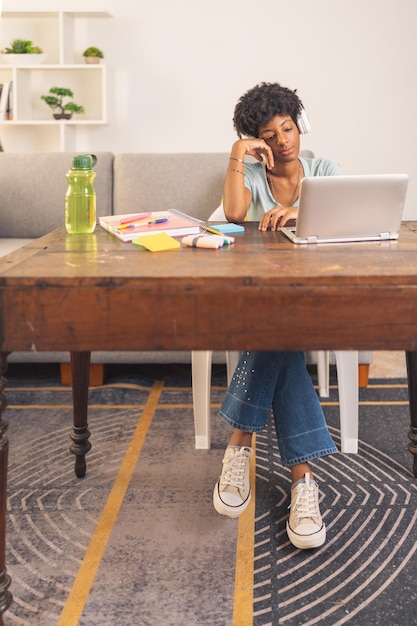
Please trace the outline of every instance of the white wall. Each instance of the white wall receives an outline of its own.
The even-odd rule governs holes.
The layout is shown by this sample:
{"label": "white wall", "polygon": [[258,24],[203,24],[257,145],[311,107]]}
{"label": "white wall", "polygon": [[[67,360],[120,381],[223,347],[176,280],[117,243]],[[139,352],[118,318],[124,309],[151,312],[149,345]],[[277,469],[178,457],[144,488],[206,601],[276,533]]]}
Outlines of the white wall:
{"label": "white wall", "polygon": [[[300,0],[292,3],[279,0],[211,0],[204,2],[197,0],[89,0],[88,9],[108,10],[114,18],[84,25],[77,33],[80,49],[93,44],[103,49],[109,69],[109,126],[86,129],[80,137],[79,149],[120,151],[168,152],[228,151],[235,138],[231,122],[235,103],[244,91],[261,81],[278,81],[291,88],[297,88],[312,123],[312,132],[303,138],[303,147],[313,149],[316,154],[337,159],[345,173],[408,172],[410,181],[405,219],[417,219],[417,168],[415,159],[417,94],[415,67],[417,56],[417,4],[415,0]],[[86,9],[85,1],[37,0],[37,10]],[[3,10],[34,9],[33,0],[3,0]]]}

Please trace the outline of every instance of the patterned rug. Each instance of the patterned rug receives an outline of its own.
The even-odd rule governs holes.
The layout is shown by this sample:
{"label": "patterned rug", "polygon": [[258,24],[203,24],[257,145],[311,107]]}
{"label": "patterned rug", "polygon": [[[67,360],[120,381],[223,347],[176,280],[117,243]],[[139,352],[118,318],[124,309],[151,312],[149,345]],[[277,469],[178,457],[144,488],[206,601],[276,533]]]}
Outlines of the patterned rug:
{"label": "patterned rug", "polygon": [[[411,455],[405,450],[409,420],[406,381],[372,381],[368,389],[361,390],[359,454],[329,456],[314,463],[313,470],[321,488],[321,511],[327,527],[327,542],[319,550],[303,551],[295,549],[288,541],[285,530],[289,487],[288,473],[281,469],[272,423],[257,439],[256,523],[254,591],[254,624],[333,624],[417,624],[415,610],[417,594],[413,583],[417,545],[417,481],[411,474]],[[335,442],[340,448],[340,434],[338,428],[337,387],[333,386],[330,399],[323,406]]]}
{"label": "patterned rug", "polygon": [[[360,442],[358,455],[335,455],[316,462],[312,468],[321,487],[321,507],[329,538],[321,549],[301,552],[289,544],[285,530],[289,500],[289,472],[281,466],[272,423],[256,439],[256,506],[254,511],[255,545],[248,572],[253,571],[253,613],[238,618],[233,599],[235,555],[240,554],[238,520],[226,520],[212,512],[211,493],[229,431],[215,416],[226,386],[223,367],[214,368],[212,398],[212,450],[196,452],[192,444],[192,403],[189,368],[181,367],[135,371],[115,369],[104,386],[90,391],[89,423],[93,443],[86,476],[81,482],[73,475],[73,459],[68,450],[72,410],[71,391],[49,376],[39,380],[11,377],[8,390],[11,451],[9,469],[9,500],[7,546],[7,566],[13,580],[14,603],[5,616],[5,624],[57,625],[130,443],[143,417],[156,380],[162,381],[163,388],[132,479],[136,490],[127,490],[111,540],[81,616],[59,624],[182,625],[303,625],[321,623],[328,625],[417,624],[413,561],[417,547],[417,482],[411,475],[411,456],[406,449],[409,420],[405,380],[374,380],[360,395]],[[322,403],[334,440],[339,444],[337,386],[333,379],[330,399]],[[181,451],[182,478],[176,479],[171,449],[157,462],[154,455],[163,448],[166,431]],[[157,498],[154,484],[142,485],[155,463],[162,489],[170,492]],[[147,516],[125,521],[137,508],[137,480],[141,486],[141,506],[146,507]],[[169,563],[162,559],[168,538],[173,560]],[[190,493],[199,513],[190,511]],[[196,495],[194,481],[198,475],[200,493]],[[131,576],[139,559],[140,574]]]}

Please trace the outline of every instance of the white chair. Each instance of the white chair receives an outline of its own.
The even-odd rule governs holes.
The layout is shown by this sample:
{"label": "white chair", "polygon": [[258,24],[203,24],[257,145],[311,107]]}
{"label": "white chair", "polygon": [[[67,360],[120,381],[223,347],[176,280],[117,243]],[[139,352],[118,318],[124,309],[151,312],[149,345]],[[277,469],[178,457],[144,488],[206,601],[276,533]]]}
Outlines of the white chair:
{"label": "white chair", "polygon": [[[341,443],[341,451],[345,453],[357,453],[358,449],[358,351],[335,351],[339,394]],[[211,441],[210,426],[210,402],[212,351],[192,351],[192,383],[195,433],[195,449],[209,449]],[[320,350],[317,354],[317,361],[320,396],[324,391],[328,397],[329,380],[329,352]],[[238,362],[241,353],[234,351],[226,352],[227,380],[229,384]]]}

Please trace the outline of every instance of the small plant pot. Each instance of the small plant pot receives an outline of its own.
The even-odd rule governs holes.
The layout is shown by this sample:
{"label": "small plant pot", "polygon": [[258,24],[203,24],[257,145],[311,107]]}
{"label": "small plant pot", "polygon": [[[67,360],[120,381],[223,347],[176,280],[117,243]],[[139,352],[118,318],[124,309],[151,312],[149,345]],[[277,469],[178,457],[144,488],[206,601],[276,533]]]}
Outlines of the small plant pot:
{"label": "small plant pot", "polygon": [[85,62],[88,64],[99,64],[101,60],[99,57],[86,56],[85,58]]}
{"label": "small plant pot", "polygon": [[40,64],[44,62],[47,56],[47,55],[43,53],[41,54],[0,54],[0,64],[17,66],[19,65],[23,66],[30,65],[36,65]]}
{"label": "small plant pot", "polygon": [[60,120],[62,119],[67,120],[71,119],[72,115],[71,113],[54,113],[53,116],[55,119]]}

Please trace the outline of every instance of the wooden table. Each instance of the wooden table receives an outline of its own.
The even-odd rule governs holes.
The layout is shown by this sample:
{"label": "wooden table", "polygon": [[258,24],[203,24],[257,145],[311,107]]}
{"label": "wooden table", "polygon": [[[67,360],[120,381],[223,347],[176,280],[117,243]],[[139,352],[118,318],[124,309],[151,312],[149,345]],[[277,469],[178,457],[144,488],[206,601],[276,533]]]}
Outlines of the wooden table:
{"label": "wooden table", "polygon": [[[281,350],[353,349],[358,350],[405,350],[407,354],[411,423],[409,450],[414,456],[414,475],[417,476],[417,223],[403,223],[399,242],[386,243],[295,246],[279,233],[259,233],[256,224],[248,224],[243,235],[237,236],[235,245],[215,251],[187,248],[154,254],[121,242],[99,227],[92,236],[67,236],[64,229],[59,229],[0,260],[0,333],[1,373],[5,374],[7,353],[16,350],[70,350],[72,359],[74,419],[71,450],[76,456],[75,470],[78,477],[86,472],[85,456],[90,447],[87,424],[88,374],[91,350]],[[9,581],[5,567],[5,529],[7,458],[7,424],[2,414],[6,404],[4,376],[0,385],[0,616],[10,603]]]}

